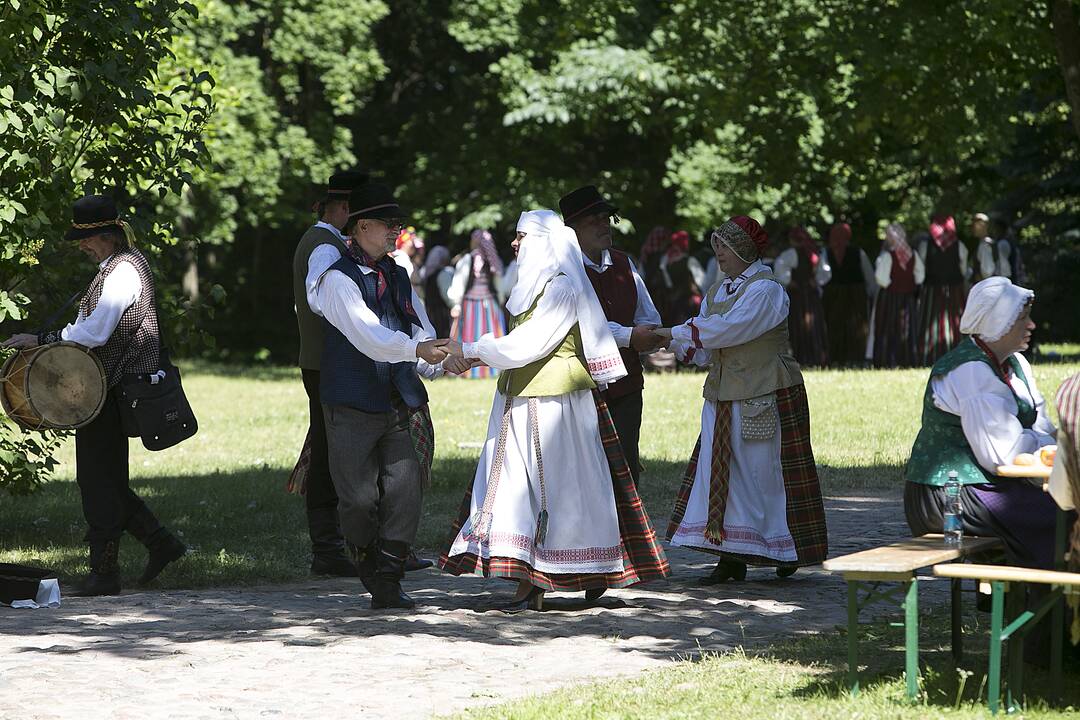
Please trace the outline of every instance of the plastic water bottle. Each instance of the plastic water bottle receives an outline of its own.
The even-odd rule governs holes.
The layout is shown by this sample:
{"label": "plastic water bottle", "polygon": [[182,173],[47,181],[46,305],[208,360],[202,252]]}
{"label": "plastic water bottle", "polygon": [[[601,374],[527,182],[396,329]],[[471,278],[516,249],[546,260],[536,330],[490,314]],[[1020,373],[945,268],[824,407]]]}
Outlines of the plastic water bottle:
{"label": "plastic water bottle", "polygon": [[962,526],[962,514],[960,498],[961,485],[956,471],[950,471],[945,486],[945,501],[943,530],[945,546],[957,546],[961,544],[963,535]]}

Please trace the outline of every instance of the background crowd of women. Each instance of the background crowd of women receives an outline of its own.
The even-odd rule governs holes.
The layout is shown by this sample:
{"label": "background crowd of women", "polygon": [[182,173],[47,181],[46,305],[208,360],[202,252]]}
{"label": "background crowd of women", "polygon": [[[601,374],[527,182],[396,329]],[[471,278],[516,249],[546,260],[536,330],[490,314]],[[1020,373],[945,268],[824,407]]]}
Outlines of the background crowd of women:
{"label": "background crowd of women", "polygon": [[[800,365],[814,367],[929,367],[960,341],[959,325],[970,286],[987,277],[1002,276],[1017,282],[1025,281],[1021,251],[1015,239],[991,224],[985,213],[975,213],[968,226],[974,250],[961,238],[954,216],[933,216],[926,227],[909,231],[899,223],[891,223],[881,233],[879,253],[872,260],[848,223],[837,222],[826,229],[819,243],[807,228],[795,225],[777,234],[764,259],[787,291],[790,301],[789,330],[792,353]],[[395,258],[408,272],[427,307],[438,335],[470,343],[486,333],[505,334],[507,321],[504,304],[516,280],[516,263],[504,263],[489,230],[472,231],[467,249],[454,257],[444,244],[427,247],[412,227],[401,233]],[[693,249],[689,232],[656,226],[648,234],[636,256],[638,269],[666,327],[698,313],[704,291],[717,281],[720,272],[706,240]],[[668,369],[678,364],[671,353],[660,351],[648,358],[653,369]],[[484,366],[471,369],[469,377],[488,377],[498,372]]]}

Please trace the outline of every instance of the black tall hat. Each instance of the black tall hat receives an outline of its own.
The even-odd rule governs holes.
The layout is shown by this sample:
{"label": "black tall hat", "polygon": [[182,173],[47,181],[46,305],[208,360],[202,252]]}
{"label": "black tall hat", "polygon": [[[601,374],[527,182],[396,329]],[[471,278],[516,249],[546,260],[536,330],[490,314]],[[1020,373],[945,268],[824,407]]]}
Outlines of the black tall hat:
{"label": "black tall hat", "polygon": [[600,213],[608,215],[617,215],[618,209],[605,198],[594,185],[587,185],[576,189],[560,198],[559,205],[563,218],[564,223],[569,223],[574,220],[588,215]]}
{"label": "black tall hat", "polygon": [[327,186],[327,199],[347,199],[354,189],[368,182],[370,176],[368,173],[358,170],[346,170],[335,172],[329,179]]}
{"label": "black tall hat", "polygon": [[373,183],[363,185],[354,189],[349,198],[350,211],[349,219],[376,219],[381,220],[402,219],[406,218],[406,213],[398,204],[390,188],[382,184]]}
{"label": "black tall hat", "polygon": [[78,240],[98,234],[111,227],[117,228],[122,230],[123,226],[114,200],[110,197],[102,195],[87,195],[77,200],[72,207],[72,225],[65,235],[66,240]]}

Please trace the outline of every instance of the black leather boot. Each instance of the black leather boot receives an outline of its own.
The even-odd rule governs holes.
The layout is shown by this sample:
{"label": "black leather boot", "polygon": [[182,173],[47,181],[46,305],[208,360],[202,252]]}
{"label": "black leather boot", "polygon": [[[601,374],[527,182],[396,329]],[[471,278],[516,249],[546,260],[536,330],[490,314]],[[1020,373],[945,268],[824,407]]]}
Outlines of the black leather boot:
{"label": "black leather boot", "polygon": [[146,545],[149,554],[146,566],[138,581],[139,585],[144,585],[154,580],[168,564],[184,556],[187,550],[186,546],[166,529],[161,528],[147,540]]}
{"label": "black leather boot", "polygon": [[354,563],[346,551],[345,542],[340,532],[336,508],[307,508],[307,514],[312,550],[311,574],[344,577],[357,577],[357,571]]}
{"label": "black leather boot", "polygon": [[372,609],[395,608],[409,609],[415,607],[415,603],[401,588],[400,581],[403,577],[410,547],[405,543],[397,541],[380,540],[375,560],[375,573],[370,591],[372,596]]}
{"label": "black leather boot", "polygon": [[347,549],[357,574],[368,593],[374,595],[377,550],[375,543],[366,548],[362,548],[350,542],[346,542]]}
{"label": "black leather boot", "polygon": [[95,542],[90,544],[90,573],[73,595],[82,597],[114,595],[121,593],[120,575],[118,565],[118,540],[111,540],[103,542]]}

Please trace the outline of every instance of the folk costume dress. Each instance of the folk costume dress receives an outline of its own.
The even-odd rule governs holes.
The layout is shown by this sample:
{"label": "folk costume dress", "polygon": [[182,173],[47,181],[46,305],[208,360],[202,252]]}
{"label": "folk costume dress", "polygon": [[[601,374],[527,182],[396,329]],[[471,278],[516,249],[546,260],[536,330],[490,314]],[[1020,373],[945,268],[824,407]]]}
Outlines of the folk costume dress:
{"label": "folk costume dress", "polygon": [[[821,563],[828,551],[825,517],[810,439],[809,410],[799,365],[788,353],[788,296],[762,261],[756,260],[738,277],[723,280],[709,290],[699,316],[672,329],[673,351],[709,369],[703,393],[700,436],[686,470],[667,533],[670,543],[717,555],[724,559],[752,565],[793,567]],[[731,221],[716,231],[722,234]]]}
{"label": "folk costume dress", "polygon": [[[500,296],[504,267],[495,247],[490,232],[477,230],[472,233],[473,242],[479,246],[460,259],[455,268],[454,278],[448,294],[451,302],[460,307],[454,339],[462,343],[470,343],[489,333],[497,337],[505,336],[505,325]],[[484,364],[471,369],[466,377],[472,378],[494,377],[498,371]]]}
{"label": "folk costume dress", "polygon": [[907,243],[903,227],[893,223],[886,230],[887,240],[875,262],[875,277],[878,287],[871,320],[872,334],[869,344],[875,368],[910,367],[917,364],[918,317],[917,312],[917,290],[925,278],[925,268],[919,255],[913,252]]}
{"label": "folk costume dress", "polygon": [[824,310],[816,272],[821,262],[821,252],[804,228],[797,227],[790,231],[792,246],[782,252],[776,259],[773,270],[777,280],[787,289],[789,300],[789,335],[793,356],[801,366],[825,367],[828,363],[827,340]]}
{"label": "folk costume dress", "polygon": [[619,588],[668,575],[668,566],[633,483],[609,413],[596,388],[627,374],[596,297],[589,287],[575,235],[553,212],[544,210],[522,214],[518,229],[526,233],[519,254],[519,278],[507,305],[513,317],[511,332],[502,338],[490,333],[463,347],[465,357],[478,358],[501,372],[492,408],[487,437],[472,484],[463,501],[450,547],[440,561],[440,567],[455,575],[469,574],[525,580],[544,591]]}
{"label": "folk costume dress", "polygon": [[834,366],[862,365],[867,356],[866,349],[869,328],[870,300],[876,291],[873,268],[864,250],[850,245],[851,229],[846,223],[839,223],[830,230],[828,247],[824,251],[817,275],[823,290],[822,302],[825,314],[829,362]]}
{"label": "folk costume dress", "polygon": [[970,274],[967,250],[957,237],[955,222],[952,217],[938,216],[931,221],[929,237],[924,237],[917,245],[917,251],[925,266],[926,274],[919,305],[920,322],[918,352],[921,365],[932,365],[961,341],[960,320],[965,308],[966,284]]}
{"label": "folk costume dress", "polygon": [[1000,339],[1020,315],[1034,293],[997,276],[974,286],[961,329],[969,335],[933,366],[923,399],[922,425],[906,469],[905,511],[913,536],[942,531],[945,502],[944,486],[950,471],[957,471],[961,485],[962,522],[965,534],[1002,538],[1011,562],[1030,567],[1052,568],[1055,515],[1054,502],[1039,486],[1022,479],[996,477],[996,466],[1010,464],[1017,454],[1037,452],[1040,447],[1055,443],[1055,430],[1027,359],[1017,352],[999,364],[984,342]]}

